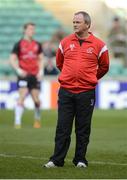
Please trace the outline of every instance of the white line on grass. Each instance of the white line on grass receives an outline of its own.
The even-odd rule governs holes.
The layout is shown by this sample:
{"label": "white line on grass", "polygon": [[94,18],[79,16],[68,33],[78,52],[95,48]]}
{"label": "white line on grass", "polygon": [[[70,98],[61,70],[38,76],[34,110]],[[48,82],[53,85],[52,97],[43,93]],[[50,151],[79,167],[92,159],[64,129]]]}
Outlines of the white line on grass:
{"label": "white line on grass", "polygon": [[[44,160],[48,160],[48,159],[44,157],[40,158],[42,157],[27,156],[21,156],[12,154],[8,155],[10,154],[0,154],[0,157],[9,158],[14,158],[29,159],[35,159]],[[108,165],[124,166],[127,166],[127,163],[118,163],[110,162],[96,161],[91,161],[88,163],[93,164],[95,164]],[[69,162],[71,162],[71,160],[69,159],[66,160]]]}

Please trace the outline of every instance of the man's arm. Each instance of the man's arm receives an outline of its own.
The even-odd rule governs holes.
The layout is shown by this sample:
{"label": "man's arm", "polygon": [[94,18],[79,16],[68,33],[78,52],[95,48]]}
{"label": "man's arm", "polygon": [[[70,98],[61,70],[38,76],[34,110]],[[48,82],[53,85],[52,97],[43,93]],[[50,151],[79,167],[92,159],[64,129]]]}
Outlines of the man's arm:
{"label": "man's arm", "polygon": [[56,54],[56,64],[57,68],[61,71],[63,66],[64,58],[63,53],[63,49],[61,43],[60,44]]}
{"label": "man's arm", "polygon": [[44,68],[43,57],[43,53],[40,53],[38,56],[38,62],[39,70],[37,76],[37,77],[39,81],[44,74]]}
{"label": "man's arm", "polygon": [[9,60],[11,65],[18,75],[24,77],[28,74],[27,73],[19,67],[17,60],[18,59],[17,54],[13,53],[10,55],[10,60]]}
{"label": "man's arm", "polygon": [[104,46],[101,51],[99,55],[98,63],[97,78],[98,79],[102,78],[108,71],[109,69],[109,56],[108,51],[106,46]]}

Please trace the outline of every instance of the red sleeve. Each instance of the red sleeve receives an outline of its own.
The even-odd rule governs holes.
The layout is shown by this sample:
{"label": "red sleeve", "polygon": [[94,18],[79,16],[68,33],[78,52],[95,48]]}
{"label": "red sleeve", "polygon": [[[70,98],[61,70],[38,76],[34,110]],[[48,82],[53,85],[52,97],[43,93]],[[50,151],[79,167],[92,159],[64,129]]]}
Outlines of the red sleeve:
{"label": "red sleeve", "polygon": [[61,71],[62,69],[64,60],[63,51],[61,44],[60,44],[56,54],[56,64],[57,68]]}
{"label": "red sleeve", "polygon": [[97,78],[98,79],[102,78],[108,71],[109,69],[109,58],[108,49],[107,51],[106,46],[105,46],[101,49],[104,49],[104,53],[103,50],[98,60],[99,62],[98,63]]}

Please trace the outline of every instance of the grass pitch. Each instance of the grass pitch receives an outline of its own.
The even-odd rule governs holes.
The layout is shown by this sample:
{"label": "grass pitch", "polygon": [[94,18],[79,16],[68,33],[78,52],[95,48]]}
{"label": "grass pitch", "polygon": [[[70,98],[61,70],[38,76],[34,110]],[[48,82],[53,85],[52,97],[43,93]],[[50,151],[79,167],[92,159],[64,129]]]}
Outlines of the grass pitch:
{"label": "grass pitch", "polygon": [[61,168],[47,169],[43,168],[42,165],[47,162],[49,157],[52,155],[54,146],[54,140],[56,123],[57,113],[56,111],[42,111],[42,128],[38,129],[33,128],[33,111],[25,111],[23,118],[22,127],[21,129],[14,129],[13,112],[14,111],[0,110],[0,178],[3,179],[113,179],[127,179],[127,110],[108,110],[104,111],[100,110],[95,110],[94,112],[92,124],[92,131],[90,141],[90,143],[88,147],[87,158],[89,161],[89,167],[86,169],[79,169],[73,166],[72,161],[75,145],[75,138],[74,129],[73,127],[72,140],[71,145],[67,156],[65,160],[66,161],[65,166]]}

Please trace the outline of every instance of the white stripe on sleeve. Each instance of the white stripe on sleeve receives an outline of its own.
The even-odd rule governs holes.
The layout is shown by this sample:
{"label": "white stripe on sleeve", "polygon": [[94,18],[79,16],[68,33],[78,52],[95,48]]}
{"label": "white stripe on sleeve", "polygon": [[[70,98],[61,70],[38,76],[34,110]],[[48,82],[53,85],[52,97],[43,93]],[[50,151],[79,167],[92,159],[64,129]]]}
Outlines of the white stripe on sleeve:
{"label": "white stripe on sleeve", "polygon": [[60,48],[62,55],[63,53],[63,49],[61,43],[59,45],[59,50]]}
{"label": "white stripe on sleeve", "polygon": [[107,50],[107,46],[105,45],[101,50],[98,57],[99,59],[102,54],[103,53]]}

